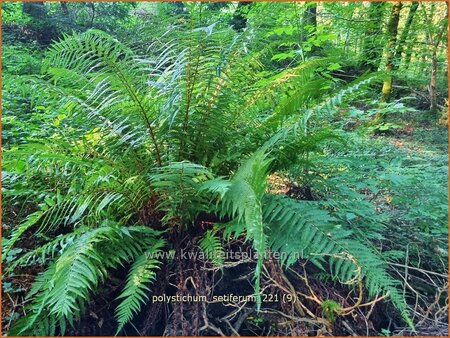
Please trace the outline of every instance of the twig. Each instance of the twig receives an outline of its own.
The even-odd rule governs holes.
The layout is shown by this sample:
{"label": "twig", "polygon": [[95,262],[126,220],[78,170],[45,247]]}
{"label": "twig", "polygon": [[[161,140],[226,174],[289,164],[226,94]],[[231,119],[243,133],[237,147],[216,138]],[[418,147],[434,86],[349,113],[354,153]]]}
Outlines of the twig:
{"label": "twig", "polygon": [[393,263],[389,263],[389,265],[405,268],[407,267],[408,269],[413,270],[420,272],[424,274],[430,274],[445,278],[448,278],[448,275],[446,275],[439,273],[423,269],[410,266],[406,266],[403,264]]}

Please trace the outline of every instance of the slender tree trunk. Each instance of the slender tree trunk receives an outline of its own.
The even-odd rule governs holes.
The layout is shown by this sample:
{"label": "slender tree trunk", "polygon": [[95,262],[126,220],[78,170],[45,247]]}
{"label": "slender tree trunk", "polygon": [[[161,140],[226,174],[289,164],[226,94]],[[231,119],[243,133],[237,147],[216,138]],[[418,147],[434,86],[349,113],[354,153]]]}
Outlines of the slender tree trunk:
{"label": "slender tree trunk", "polygon": [[[317,32],[317,4],[312,2],[310,3],[306,3],[306,7],[307,6],[302,15],[303,15],[302,21],[304,29],[303,30],[305,31],[303,35],[302,42],[307,40],[312,37],[316,36]],[[321,48],[314,45],[312,45],[310,51],[304,54],[313,55]]]}
{"label": "slender tree trunk", "polygon": [[432,44],[431,59],[431,75],[429,87],[430,105],[430,111],[437,111],[437,93],[436,89],[437,83],[437,54],[438,48],[444,35],[447,31],[448,27],[448,3],[446,3],[447,7],[446,13],[444,19],[440,22],[441,26],[440,30],[437,33],[435,37],[431,29],[433,24],[432,19],[432,13],[435,11],[433,6],[430,15],[426,15],[426,21],[428,29],[428,41]]}
{"label": "slender tree trunk", "polygon": [[410,34],[409,34],[415,14],[419,6],[419,2],[412,2],[411,5],[405,24],[404,28],[399,39],[395,52],[393,66],[395,70],[398,69],[401,63],[402,58],[402,54],[405,48],[405,43]]}
{"label": "slender tree trunk", "polygon": [[388,101],[391,94],[392,88],[392,75],[390,74],[394,68],[394,62],[395,49],[397,40],[398,26],[400,17],[400,13],[402,8],[402,2],[397,2],[393,4],[390,18],[387,29],[388,35],[387,51],[386,62],[386,72],[388,73],[384,81],[382,89],[382,94],[381,101],[384,102]]}
{"label": "slender tree trunk", "polygon": [[96,14],[95,10],[95,6],[94,2],[88,2],[88,4],[91,10],[91,16],[90,25],[91,29],[93,27]]}
{"label": "slender tree trunk", "polygon": [[446,30],[447,32],[447,22],[448,20],[446,16],[443,27],[439,34],[433,47],[431,58],[431,76],[429,88],[430,100],[430,110],[434,111],[437,110],[437,95],[436,91],[437,77],[437,51],[441,41],[443,35]]}
{"label": "slender tree trunk", "polygon": [[437,74],[437,53],[436,48],[434,48],[432,53],[431,60],[431,78],[429,87],[430,103],[430,110],[434,111],[437,110],[437,96],[436,92]]}
{"label": "slender tree trunk", "polygon": [[367,24],[365,34],[364,32],[363,55],[364,62],[363,60],[362,68],[371,72],[377,71],[379,66],[382,54],[383,48],[380,39],[382,28],[385,6],[385,2],[371,2],[368,11],[368,15],[370,22]]}
{"label": "slender tree trunk", "polygon": [[74,23],[73,22],[73,17],[71,13],[67,4],[67,2],[63,1],[61,1],[60,4],[62,13],[69,23],[70,24]]}
{"label": "slender tree trunk", "polygon": [[415,45],[417,41],[417,37],[415,35],[411,40],[405,52],[405,57],[403,63],[403,67],[405,70],[409,70],[410,65],[412,56],[413,55],[414,45]]}

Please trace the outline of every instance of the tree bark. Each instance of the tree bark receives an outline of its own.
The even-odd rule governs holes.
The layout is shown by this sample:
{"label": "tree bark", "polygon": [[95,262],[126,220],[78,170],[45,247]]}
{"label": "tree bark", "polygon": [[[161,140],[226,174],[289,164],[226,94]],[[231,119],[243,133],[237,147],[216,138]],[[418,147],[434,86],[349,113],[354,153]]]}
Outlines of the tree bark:
{"label": "tree bark", "polygon": [[417,37],[415,35],[408,44],[408,46],[405,52],[405,57],[403,63],[403,67],[405,70],[409,70],[411,60],[413,52],[414,46],[415,45],[417,41]]}
{"label": "tree bark", "polygon": [[[426,21],[428,29],[428,41],[432,44],[431,59],[431,75],[429,87],[430,107],[431,111],[437,111],[437,93],[436,89],[437,85],[437,51],[445,32],[447,32],[448,26],[448,4],[446,1],[447,10],[444,18],[441,22],[441,29],[437,33],[435,37],[431,29],[433,24],[432,19],[432,14],[426,15]],[[434,10],[434,8],[431,9]]]}
{"label": "tree bark", "polygon": [[384,102],[388,101],[390,97],[392,89],[392,75],[390,74],[394,68],[394,62],[395,49],[397,40],[398,26],[400,17],[400,13],[402,8],[402,2],[397,2],[393,4],[391,13],[390,18],[387,29],[388,37],[387,49],[386,62],[386,69],[387,75],[384,81],[382,89],[382,94],[381,101]]}
{"label": "tree bark", "polygon": [[419,2],[412,2],[411,5],[405,24],[404,28],[399,39],[395,52],[393,65],[395,70],[398,69],[401,63],[402,59],[402,54],[404,50],[405,44],[406,41],[410,34],[409,34],[415,14],[419,6]]}
{"label": "tree bark", "polygon": [[94,26],[94,22],[96,13],[95,10],[95,6],[94,2],[88,2],[88,6],[89,6],[91,10],[91,14],[90,27],[92,28]]}
{"label": "tree bark", "polygon": [[[317,3],[310,2],[312,3],[306,3],[306,7],[307,6],[302,15],[303,16],[302,20],[303,28],[301,36],[301,43],[317,35]],[[313,44],[310,51],[305,53],[311,56],[318,54],[317,52],[322,48]]]}
{"label": "tree bark", "polygon": [[436,91],[437,79],[437,51],[443,35],[447,28],[447,22],[448,20],[446,16],[442,30],[440,31],[432,50],[431,61],[432,65],[431,72],[431,76],[429,89],[430,95],[430,110],[434,111],[437,110],[437,95]]}
{"label": "tree bark", "polygon": [[430,102],[430,110],[433,111],[437,110],[437,95],[436,91],[437,77],[437,53],[436,49],[433,49],[431,59],[431,76],[429,88]]}

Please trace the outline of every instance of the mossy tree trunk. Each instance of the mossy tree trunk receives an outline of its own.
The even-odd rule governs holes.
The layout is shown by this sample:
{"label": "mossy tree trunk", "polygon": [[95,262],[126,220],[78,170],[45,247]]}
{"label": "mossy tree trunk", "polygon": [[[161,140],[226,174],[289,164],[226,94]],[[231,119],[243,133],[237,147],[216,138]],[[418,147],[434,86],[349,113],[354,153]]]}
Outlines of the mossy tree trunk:
{"label": "mossy tree trunk", "polygon": [[417,36],[414,36],[410,41],[405,51],[405,55],[403,63],[403,67],[405,70],[409,70],[413,53],[414,51],[414,47],[417,42]]}
{"label": "mossy tree trunk", "polygon": [[400,13],[402,8],[402,2],[397,2],[393,4],[388,25],[387,30],[388,38],[386,60],[386,69],[387,75],[383,83],[381,101],[384,102],[388,101],[390,97],[392,89],[392,77],[391,73],[394,68],[394,60],[397,38],[399,21],[400,17]]}
{"label": "mossy tree trunk", "polygon": [[[403,29],[397,44],[397,47],[395,51],[394,62],[394,69],[398,69],[401,63],[402,59],[402,54],[405,50],[405,46],[406,42],[410,35],[410,30],[413,22],[414,16],[419,6],[419,2],[412,2],[409,10],[405,25]],[[410,53],[409,60],[411,56]]]}

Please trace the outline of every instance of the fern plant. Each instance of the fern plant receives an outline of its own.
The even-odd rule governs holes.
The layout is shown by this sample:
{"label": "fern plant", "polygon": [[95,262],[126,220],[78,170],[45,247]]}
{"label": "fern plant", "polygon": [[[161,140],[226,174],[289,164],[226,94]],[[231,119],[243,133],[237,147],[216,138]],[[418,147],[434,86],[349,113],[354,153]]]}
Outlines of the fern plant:
{"label": "fern plant", "polygon": [[[266,193],[267,176],[271,173],[291,168],[302,154],[319,150],[319,142],[337,138],[335,134],[317,125],[319,120],[330,116],[344,95],[376,80],[376,76],[368,76],[333,93],[323,91],[324,79],[317,79],[317,69],[333,61],[329,59],[314,59],[266,78],[258,53],[247,53],[250,30],[238,34],[228,28],[213,25],[205,27],[179,27],[176,41],[152,45],[153,58],[139,55],[104,32],[93,30],[79,34],[67,35],[48,50],[45,78],[32,78],[29,84],[53,97],[53,109],[64,111],[65,129],[55,127],[50,142],[33,142],[4,151],[6,199],[23,202],[33,189],[37,191],[32,213],[12,231],[10,237],[4,241],[4,256],[35,230],[40,245],[21,256],[8,270],[21,265],[42,262],[47,269],[38,276],[28,297],[32,300],[25,316],[16,322],[10,335],[46,335],[61,334],[82,315],[90,297],[109,276],[108,271],[125,264],[130,269],[116,312],[119,333],[148,299],[149,286],[160,263],[155,257],[160,250],[166,250],[164,236],[143,214],[151,199],[156,199],[156,210],[163,213],[162,222],[181,231],[192,226],[200,213],[205,212],[232,219],[224,228],[226,236],[244,234],[258,253],[254,286],[259,308],[261,273],[265,252],[269,249],[287,253],[286,267],[293,263],[293,254],[300,250],[320,267],[329,254],[351,253],[361,264],[369,291],[389,293],[394,303],[407,318],[405,305],[379,256],[368,250],[347,230],[339,227],[331,215],[315,204],[307,204]],[[352,277],[354,268],[346,261],[330,258],[333,274],[344,282]],[[200,245],[205,252],[220,252],[221,248],[211,232],[207,232]],[[20,179],[32,183],[25,195],[20,188]],[[268,107],[266,99],[278,97],[275,109]],[[288,156],[295,151],[298,156]]]}
{"label": "fern plant", "polygon": [[205,255],[208,261],[210,261],[213,265],[218,268],[222,268],[224,261],[225,254],[223,246],[221,240],[217,235],[214,230],[208,230],[204,235],[200,241],[199,245],[202,251]]}

